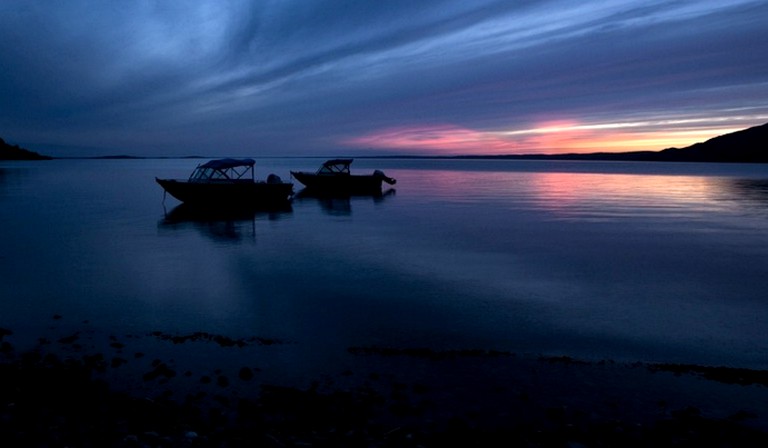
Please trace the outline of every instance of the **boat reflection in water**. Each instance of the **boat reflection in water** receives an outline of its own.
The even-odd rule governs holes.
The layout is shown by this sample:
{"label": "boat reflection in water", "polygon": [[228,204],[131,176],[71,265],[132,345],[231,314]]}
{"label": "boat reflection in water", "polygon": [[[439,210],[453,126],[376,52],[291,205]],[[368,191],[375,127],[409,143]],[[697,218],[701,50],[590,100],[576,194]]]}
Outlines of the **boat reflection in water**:
{"label": "boat reflection in water", "polygon": [[194,228],[204,235],[218,242],[239,242],[246,238],[255,239],[255,222],[257,218],[272,220],[280,219],[293,212],[290,202],[279,206],[264,207],[227,206],[223,207],[203,206],[183,203],[166,212],[164,217],[159,224],[160,229],[180,230]]}
{"label": "boat reflection in water", "polygon": [[294,195],[293,201],[298,202],[305,202],[316,201],[325,213],[336,216],[344,216],[352,214],[352,201],[358,201],[356,202],[370,200],[376,203],[382,202],[386,199],[392,197],[396,194],[396,190],[392,188],[381,191],[354,194],[350,193],[319,191],[309,188],[304,188]]}

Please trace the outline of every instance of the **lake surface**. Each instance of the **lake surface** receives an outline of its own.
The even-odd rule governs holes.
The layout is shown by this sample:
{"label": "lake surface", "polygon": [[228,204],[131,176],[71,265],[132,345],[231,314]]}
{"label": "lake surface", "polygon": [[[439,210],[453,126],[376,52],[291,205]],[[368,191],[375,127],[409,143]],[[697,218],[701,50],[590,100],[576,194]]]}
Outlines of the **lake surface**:
{"label": "lake surface", "polygon": [[[281,349],[261,348],[260,363],[276,366],[281,375],[300,375],[340,362],[349,346],[446,349],[489,349],[594,359],[691,363],[767,369],[768,358],[768,166],[714,164],[533,161],[357,159],[351,168],[358,173],[381,169],[399,182],[381,196],[325,199],[296,196],[288,209],[229,217],[186,217],[154,181],[154,177],[186,178],[199,161],[179,159],[143,160],[59,160],[39,162],[0,162],[0,327],[12,329],[17,347],[32,346],[50,331],[133,338],[143,350],[161,343],[147,335],[155,331],[182,336],[202,331],[234,338],[261,337],[285,342]],[[274,172],[287,180],[290,170],[315,170],[323,159],[257,159],[257,178]],[[198,362],[210,362],[220,354],[195,350]]]}

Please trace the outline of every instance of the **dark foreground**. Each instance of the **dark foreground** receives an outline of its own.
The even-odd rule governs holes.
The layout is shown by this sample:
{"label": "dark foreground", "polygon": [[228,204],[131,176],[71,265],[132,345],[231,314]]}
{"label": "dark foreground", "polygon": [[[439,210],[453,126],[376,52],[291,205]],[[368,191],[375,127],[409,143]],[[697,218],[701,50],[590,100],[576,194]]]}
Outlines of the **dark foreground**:
{"label": "dark foreground", "polygon": [[[19,353],[12,343],[12,331],[0,328],[0,434],[3,446],[88,447],[233,447],[248,446],[287,447],[301,446],[368,447],[505,446],[540,447],[683,447],[691,446],[768,447],[767,371],[682,365],[580,361],[565,357],[536,357],[481,350],[442,351],[364,347],[349,348],[351,363],[334,376],[311,380],[303,387],[267,384],[259,380],[259,370],[245,367],[231,373],[215,369],[213,375],[178,373],[162,359],[146,360],[148,367],[139,380],[146,386],[134,391],[114,383],[115,373],[143,356],[126,356],[128,349],[122,341],[110,344],[119,354],[61,350],[61,346],[77,345],[75,335],[54,341],[42,341],[37,349]],[[223,350],[247,343],[205,333],[171,337],[156,332],[153,337],[175,343],[194,341],[219,344]],[[174,380],[185,376],[202,387],[181,393],[173,390]],[[231,392],[244,384],[254,395]],[[251,339],[265,345],[276,341]]]}

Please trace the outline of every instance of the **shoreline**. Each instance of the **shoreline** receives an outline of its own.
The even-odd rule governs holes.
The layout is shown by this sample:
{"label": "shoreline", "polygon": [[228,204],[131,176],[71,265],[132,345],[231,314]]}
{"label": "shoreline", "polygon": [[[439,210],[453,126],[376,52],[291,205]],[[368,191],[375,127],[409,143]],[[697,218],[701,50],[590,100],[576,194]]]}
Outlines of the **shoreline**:
{"label": "shoreline", "polygon": [[[266,379],[269,365],[254,366],[244,360],[241,369],[227,371],[211,365],[204,371],[177,371],[173,360],[133,352],[129,342],[109,340],[110,352],[93,352],[80,346],[73,335],[40,342],[34,350],[16,352],[11,329],[0,329],[0,371],[3,381],[0,393],[0,436],[19,445],[180,446],[244,446],[256,443],[268,446],[442,446],[449,442],[488,446],[504,443],[531,446],[763,446],[768,442],[768,371],[689,365],[581,361],[567,357],[540,357],[477,349],[446,351],[381,347],[349,347],[347,361],[335,372],[307,379],[302,386]],[[217,350],[236,350],[247,341],[202,333],[175,335],[156,332],[157,343],[178,345],[181,350],[195,350],[194,344],[214,344]],[[280,341],[254,338],[249,341],[280,350]]]}

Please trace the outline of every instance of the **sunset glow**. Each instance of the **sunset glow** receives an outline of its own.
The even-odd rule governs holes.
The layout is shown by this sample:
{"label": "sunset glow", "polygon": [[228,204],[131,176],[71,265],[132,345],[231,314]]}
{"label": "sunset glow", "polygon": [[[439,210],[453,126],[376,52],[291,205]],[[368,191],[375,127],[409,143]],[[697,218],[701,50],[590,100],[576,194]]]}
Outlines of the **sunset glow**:
{"label": "sunset glow", "polygon": [[445,125],[447,126],[403,128],[389,129],[376,133],[343,141],[347,146],[355,146],[378,149],[384,149],[406,151],[410,150],[428,154],[467,154],[478,153],[479,148],[490,154],[512,153],[525,149],[512,138],[490,132],[485,132]]}
{"label": "sunset glow", "polygon": [[239,156],[363,156],[389,154],[427,155],[619,152],[683,147],[729,132],[765,124],[768,119],[768,58],[763,57],[768,34],[768,2],[758,0],[653,2],[649,4],[620,0],[581,3],[563,0],[514,2],[497,0],[418,2],[333,1],[291,2],[128,2],[117,8],[110,2],[52,2],[41,8],[26,0],[3,0],[0,11],[0,138],[51,156],[95,156],[109,154],[156,156],[216,155]]}
{"label": "sunset glow", "polygon": [[342,144],[351,147],[362,147],[406,154],[451,155],[549,154],[570,153],[645,151],[657,151],[672,147],[684,147],[722,135],[744,129],[738,122],[766,120],[768,116],[750,116],[732,120],[704,119],[689,119],[654,121],[580,124],[575,121],[559,121],[543,122],[536,127],[505,131],[490,131],[476,130],[446,125],[427,127],[404,127],[388,129],[362,136],[343,140]]}

